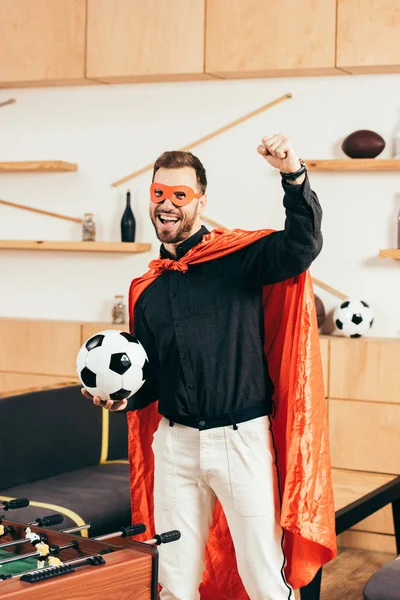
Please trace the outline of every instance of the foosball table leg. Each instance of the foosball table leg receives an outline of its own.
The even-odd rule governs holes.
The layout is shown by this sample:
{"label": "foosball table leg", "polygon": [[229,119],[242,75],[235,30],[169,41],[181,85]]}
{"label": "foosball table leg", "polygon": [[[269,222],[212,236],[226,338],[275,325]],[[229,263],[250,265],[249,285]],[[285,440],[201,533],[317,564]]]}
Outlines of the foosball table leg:
{"label": "foosball table leg", "polygon": [[312,581],[306,586],[300,589],[300,594],[301,600],[320,600],[321,587],[322,577],[322,567],[317,573]]}
{"label": "foosball table leg", "polygon": [[[157,546],[159,545],[176,541],[180,539],[181,535],[180,531],[176,530],[172,530],[161,534],[156,534],[155,537],[151,539],[144,542],[146,544]],[[158,600],[159,596],[158,574],[159,568],[159,556],[158,552],[153,555],[152,570],[151,595],[151,600]]]}
{"label": "foosball table leg", "polygon": [[393,500],[392,505],[393,522],[394,524],[395,536],[396,548],[397,554],[400,554],[400,499],[398,499],[394,501]]}
{"label": "foosball table leg", "polygon": [[153,555],[152,560],[152,570],[151,593],[151,600],[158,600],[159,596],[159,586],[158,582],[159,564],[159,554],[158,552]]}

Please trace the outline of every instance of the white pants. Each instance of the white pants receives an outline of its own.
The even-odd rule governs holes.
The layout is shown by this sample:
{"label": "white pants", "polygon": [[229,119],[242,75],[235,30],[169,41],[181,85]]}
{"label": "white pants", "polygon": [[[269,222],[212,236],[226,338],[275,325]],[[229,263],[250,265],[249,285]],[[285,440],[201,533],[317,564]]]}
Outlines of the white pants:
{"label": "white pants", "polygon": [[236,431],[231,425],[202,431],[177,424],[170,426],[169,421],[163,417],[154,438],[153,447],[155,458],[155,523],[157,532],[178,529],[182,535],[181,540],[159,547],[160,561],[159,581],[163,588],[161,600],[198,600],[200,596],[198,590],[204,569],[204,555],[216,499],[220,500],[226,517],[234,544],[239,574],[251,600],[287,600],[295,597],[283,574],[284,556],[282,549],[282,529],[279,523],[280,504],[274,451],[268,416],[238,424]]}

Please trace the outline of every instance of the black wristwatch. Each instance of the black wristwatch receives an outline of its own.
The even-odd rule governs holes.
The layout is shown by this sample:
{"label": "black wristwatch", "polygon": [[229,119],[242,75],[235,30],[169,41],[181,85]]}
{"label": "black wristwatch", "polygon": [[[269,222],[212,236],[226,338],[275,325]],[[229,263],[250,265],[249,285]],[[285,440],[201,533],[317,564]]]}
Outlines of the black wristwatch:
{"label": "black wristwatch", "polygon": [[294,180],[301,176],[302,175],[307,172],[307,168],[303,160],[300,159],[301,168],[297,170],[298,171],[288,173],[280,171],[281,176],[283,180]]}

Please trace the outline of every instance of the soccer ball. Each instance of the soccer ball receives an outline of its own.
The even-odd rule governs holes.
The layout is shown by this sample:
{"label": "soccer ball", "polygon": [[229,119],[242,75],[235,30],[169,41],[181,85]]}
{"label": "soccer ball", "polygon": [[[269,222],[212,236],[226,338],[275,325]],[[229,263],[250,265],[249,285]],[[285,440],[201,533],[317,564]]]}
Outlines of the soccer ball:
{"label": "soccer ball", "polygon": [[128,398],[138,391],[145,381],[148,364],[147,355],[143,347],[135,337],[128,333],[116,330],[104,330],[89,338],[82,346],[77,356],[76,367],[78,376],[83,385],[91,395],[99,396],[103,400],[111,400],[116,401]]}
{"label": "soccer ball", "polygon": [[337,331],[343,335],[353,338],[358,338],[367,333],[373,324],[374,316],[373,311],[366,302],[352,299],[347,299],[336,308],[333,314],[334,323]]}

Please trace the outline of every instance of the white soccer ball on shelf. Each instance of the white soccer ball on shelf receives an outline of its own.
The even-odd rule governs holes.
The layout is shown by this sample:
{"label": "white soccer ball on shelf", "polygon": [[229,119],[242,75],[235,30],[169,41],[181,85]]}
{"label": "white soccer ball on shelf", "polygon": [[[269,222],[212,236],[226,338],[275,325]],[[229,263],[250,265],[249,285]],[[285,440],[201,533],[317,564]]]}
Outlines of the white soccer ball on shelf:
{"label": "white soccer ball on shelf", "polygon": [[347,299],[337,306],[333,314],[333,319],[335,326],[337,332],[345,336],[353,338],[358,338],[368,333],[373,323],[374,318],[374,314],[371,308],[365,301],[352,299]]}
{"label": "white soccer ball on shelf", "polygon": [[99,396],[103,400],[111,400],[116,401],[128,398],[140,389],[145,380],[148,367],[148,359],[144,348],[136,338],[130,334],[119,330],[104,330],[89,338],[82,346],[77,356],[76,367],[78,376],[83,385],[91,395]]}

